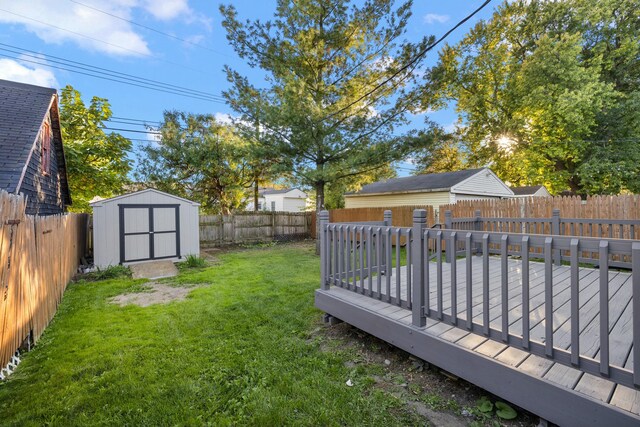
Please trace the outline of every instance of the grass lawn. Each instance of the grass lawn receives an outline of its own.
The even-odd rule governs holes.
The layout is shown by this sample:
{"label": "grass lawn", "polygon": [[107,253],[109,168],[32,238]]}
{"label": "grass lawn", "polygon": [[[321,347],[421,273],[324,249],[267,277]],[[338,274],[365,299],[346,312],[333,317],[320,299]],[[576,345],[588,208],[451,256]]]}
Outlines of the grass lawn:
{"label": "grass lawn", "polygon": [[[178,277],[166,282],[174,286],[197,285],[185,300],[145,307],[130,305],[122,307],[108,302],[111,297],[144,289],[144,282],[123,278],[94,282],[81,282],[70,284],[58,312],[35,349],[25,355],[16,373],[0,385],[0,424],[5,425],[203,425],[422,425],[426,421],[391,392],[374,386],[374,379],[385,369],[377,364],[350,364],[353,352],[334,345],[319,333],[321,313],[313,307],[313,292],[319,285],[319,260],[313,253],[313,245],[285,245],[264,249],[259,248],[221,254],[217,265],[201,269],[184,269]],[[344,383],[352,379],[352,388]]]}

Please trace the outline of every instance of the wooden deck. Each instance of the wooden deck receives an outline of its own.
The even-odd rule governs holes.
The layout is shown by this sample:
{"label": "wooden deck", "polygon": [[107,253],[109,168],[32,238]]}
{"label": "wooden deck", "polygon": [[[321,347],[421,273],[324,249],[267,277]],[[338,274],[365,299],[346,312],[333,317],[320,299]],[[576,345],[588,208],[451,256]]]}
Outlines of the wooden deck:
{"label": "wooden deck", "polygon": [[[432,261],[426,268],[429,283],[426,310],[436,312],[436,319],[428,315],[426,327],[422,328],[412,325],[412,311],[393,301],[410,301],[411,286],[406,267],[394,268],[391,277],[373,275],[371,281],[374,297],[369,296],[369,286],[354,277],[346,289],[346,283],[316,292],[316,307],[463,378],[550,421],[563,425],[640,425],[640,392],[607,379],[529,352],[452,324],[457,319],[467,319],[467,295],[471,295],[473,323],[483,324],[485,317],[484,307],[488,306],[490,327],[501,331],[506,324],[509,334],[523,329],[523,301],[522,260],[508,258],[505,276],[504,259],[489,257],[488,269],[489,285],[487,306],[482,276],[488,272],[481,268],[482,256],[472,256],[472,270],[467,269],[468,258],[459,259],[455,264],[455,296],[452,304],[451,264],[441,263],[441,287],[438,283],[438,265]],[[545,289],[549,289],[549,275],[543,262],[528,262],[529,333],[531,342],[545,343],[547,327],[545,320],[552,308],[553,348],[570,350],[572,339],[571,321],[572,305],[572,272],[570,266],[553,266],[551,276],[552,302],[551,307],[545,307]],[[631,273],[610,269],[608,275],[609,365],[633,371],[633,347],[632,277]],[[577,301],[579,317],[579,347],[581,355],[598,361],[600,356],[600,292],[603,278],[599,269],[580,267],[579,272],[579,289]],[[445,322],[437,318],[438,313],[449,314],[453,321]],[[503,308],[505,301],[508,308],[507,318],[503,319]],[[472,272],[472,281],[466,279],[467,270]],[[470,293],[467,283],[473,283]],[[505,281],[508,292],[504,295]]]}

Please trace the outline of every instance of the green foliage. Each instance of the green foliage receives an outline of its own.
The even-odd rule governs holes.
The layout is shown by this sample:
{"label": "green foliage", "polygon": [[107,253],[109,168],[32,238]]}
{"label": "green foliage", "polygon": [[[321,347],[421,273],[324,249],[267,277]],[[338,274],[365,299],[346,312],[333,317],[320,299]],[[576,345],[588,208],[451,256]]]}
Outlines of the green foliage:
{"label": "green foliage", "polygon": [[131,141],[121,135],[111,132],[107,134],[102,127],[112,114],[108,100],[94,96],[88,108],[84,103],[79,92],[68,84],[62,91],[60,102],[60,119],[69,186],[73,203],[69,210],[76,212],[91,212],[89,201],[97,196],[104,198],[115,196],[123,191],[123,186],[128,183],[127,175],[131,169],[131,161],[127,156],[132,147]]}
{"label": "green foliage", "polygon": [[499,418],[509,420],[515,419],[517,417],[517,413],[512,407],[505,403],[500,401],[495,402],[496,410],[496,414]]}
{"label": "green foliage", "polygon": [[478,400],[476,407],[480,412],[485,413],[489,413],[493,411],[494,405],[485,395]]}
{"label": "green foliage", "polygon": [[205,259],[201,257],[192,254],[188,254],[184,262],[185,266],[191,268],[203,268],[207,266],[207,263]]}
{"label": "green foliage", "polygon": [[[316,189],[317,211],[325,206],[325,184],[344,185],[357,176],[379,170],[393,161],[403,159],[414,149],[411,139],[397,137],[394,132],[396,126],[404,122],[406,113],[416,107],[407,90],[418,75],[414,72],[420,61],[404,67],[427,43],[426,39],[417,44],[399,43],[410,15],[410,1],[394,9],[392,0],[373,0],[356,5],[344,0],[331,1],[307,0],[293,2],[280,0],[273,21],[240,22],[234,6],[220,6],[227,38],[240,57],[253,67],[260,67],[266,74],[266,88],[262,88],[229,67],[225,68],[231,88],[224,93],[231,106],[242,118],[248,133],[259,123],[264,130],[258,143],[279,158],[278,169],[306,187]],[[333,200],[334,205],[340,205],[340,200]],[[388,79],[391,83],[379,85]]]}
{"label": "green foliage", "polygon": [[97,281],[111,279],[131,278],[131,272],[129,268],[125,266],[119,265],[113,265],[102,269],[98,267],[97,270],[83,275],[78,278],[88,281]]}
{"label": "green foliage", "polygon": [[637,112],[640,98],[640,23],[637,19],[637,3],[627,0],[608,0],[597,2],[582,0],[555,2],[521,0],[502,4],[489,20],[479,22],[459,44],[442,48],[438,65],[427,72],[428,84],[424,89],[422,108],[440,108],[454,101],[459,115],[457,135],[466,166],[489,166],[503,179],[515,185],[545,184],[554,193],[569,189],[580,194],[611,194],[640,191],[640,116]]}
{"label": "green foliage", "polygon": [[501,425],[495,417],[505,420],[511,420],[516,418],[518,414],[511,406],[501,401],[496,401],[495,406],[487,396],[483,396],[476,402],[476,406],[471,408],[466,409],[474,416],[475,421],[471,424],[475,426],[492,425],[498,426]]}
{"label": "green foliage", "polygon": [[246,204],[246,189],[253,181],[254,175],[250,166],[249,145],[232,127],[218,123],[212,115],[191,114],[174,111],[166,111],[160,129],[161,139],[157,144],[151,143],[142,149],[146,155],[140,162],[136,174],[137,178],[155,188],[199,202],[203,212],[229,214],[235,209],[242,209]]}

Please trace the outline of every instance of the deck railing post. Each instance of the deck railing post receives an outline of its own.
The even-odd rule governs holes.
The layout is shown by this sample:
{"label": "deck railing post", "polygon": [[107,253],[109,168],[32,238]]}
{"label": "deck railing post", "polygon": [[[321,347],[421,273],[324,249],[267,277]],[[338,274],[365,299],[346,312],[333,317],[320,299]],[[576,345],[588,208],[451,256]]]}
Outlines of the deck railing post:
{"label": "deck railing post", "polygon": [[[453,247],[452,248],[450,244],[447,244],[445,252],[445,260],[446,264],[451,262],[451,257],[456,255],[455,254],[455,246]],[[450,210],[446,210],[445,213],[445,229],[449,229],[449,230],[453,228],[452,223],[452,211]]]}
{"label": "deck railing post", "polygon": [[413,326],[420,327],[426,326],[424,285],[425,273],[425,264],[424,247],[423,243],[424,235],[423,235],[426,223],[426,210],[422,209],[416,209],[413,213],[412,244],[411,262],[412,268],[412,322]]}
{"label": "deck railing post", "polygon": [[[551,234],[554,235],[560,235],[560,209],[553,209],[552,213]],[[562,264],[562,255],[560,249],[554,249],[553,252],[554,264],[558,266]]]}
{"label": "deck railing post", "polygon": [[632,310],[633,320],[632,324],[633,350],[634,363],[633,374],[633,381],[636,386],[640,386],[640,362],[636,363],[635,361],[640,361],[640,243],[634,242],[632,246]]}
{"label": "deck railing post", "polygon": [[[383,258],[380,261],[380,270],[383,274],[387,274],[387,265],[392,263],[387,258],[387,253],[388,249],[386,248],[387,240],[383,238],[382,243],[382,254]],[[383,213],[384,226],[391,227],[392,223],[392,210],[385,210]],[[389,243],[390,245],[390,238]]]}
{"label": "deck railing post", "polygon": [[[483,231],[483,225],[481,215],[481,210],[476,210],[475,213],[475,231]],[[479,239],[476,243],[475,251],[477,255],[482,253],[482,243]]]}
{"label": "deck railing post", "polygon": [[328,265],[330,261],[328,258],[328,239],[326,227],[329,221],[329,212],[326,210],[322,210],[318,216],[320,236],[320,247],[321,281],[321,288],[324,290],[328,290],[330,286],[327,275],[328,275]]}

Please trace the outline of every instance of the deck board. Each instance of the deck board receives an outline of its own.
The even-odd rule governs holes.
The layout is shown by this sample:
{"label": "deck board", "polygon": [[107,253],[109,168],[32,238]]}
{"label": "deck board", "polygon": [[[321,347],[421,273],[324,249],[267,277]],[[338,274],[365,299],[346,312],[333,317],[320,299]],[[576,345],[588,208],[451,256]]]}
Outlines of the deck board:
{"label": "deck board", "polygon": [[[424,332],[450,343],[519,370],[537,378],[542,378],[556,385],[636,414],[640,414],[640,391],[616,384],[604,378],[584,373],[577,369],[529,353],[521,348],[516,348],[429,317]],[[609,273],[610,364],[629,369],[633,369],[632,340],[631,274],[611,269]],[[597,359],[599,355],[599,269],[581,268],[579,272],[579,300],[580,354]],[[400,293],[402,301],[407,299],[406,266],[393,270],[389,277],[381,277],[381,298],[372,298],[359,292],[333,286],[331,292],[352,304],[408,326],[412,325],[412,314],[409,309],[386,302],[386,281],[390,279],[392,296],[397,297],[397,273],[400,277]],[[555,346],[569,350],[571,337],[570,266],[553,266],[553,337]],[[530,339],[541,343],[545,342],[544,302],[544,263],[530,262],[529,277]],[[509,259],[508,302],[509,330],[511,334],[522,334],[522,266],[519,260]],[[492,257],[490,261],[490,318],[492,329],[501,330],[501,267],[499,259]],[[482,324],[483,314],[481,258],[474,256],[472,274],[472,306],[474,323]],[[459,318],[466,319],[467,302],[466,259],[456,261],[457,314]],[[443,312],[451,314],[451,275],[450,264],[442,262],[442,296]],[[437,310],[437,265],[432,261],[429,265],[429,308]],[[377,277],[372,277],[373,289],[377,291]]]}

